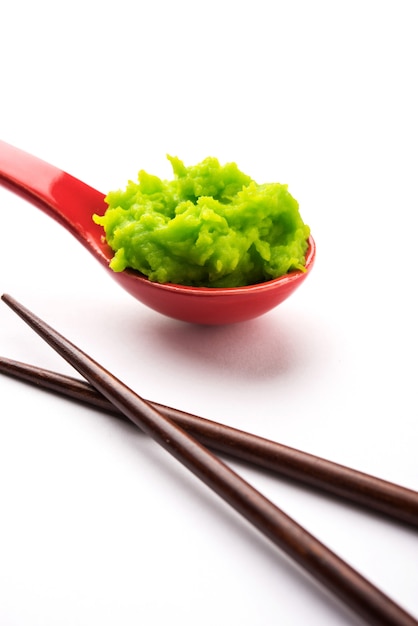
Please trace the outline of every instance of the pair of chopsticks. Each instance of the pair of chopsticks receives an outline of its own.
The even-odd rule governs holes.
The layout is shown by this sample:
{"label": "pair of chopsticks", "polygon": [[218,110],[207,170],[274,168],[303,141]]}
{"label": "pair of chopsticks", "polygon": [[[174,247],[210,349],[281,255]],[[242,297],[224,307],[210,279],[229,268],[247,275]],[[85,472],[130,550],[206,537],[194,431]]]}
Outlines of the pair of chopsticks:
{"label": "pair of chopsticks", "polygon": [[260,531],[368,623],[383,626],[418,626],[418,621],[400,607],[232,470],[205,446],[209,446],[234,457],[252,462],[363,505],[417,527],[418,515],[418,493],[259,437],[144,400],[89,356],[10,296],[4,294],[1,299],[28,324],[41,337],[82,375],[91,385],[4,359],[2,370],[29,381],[42,380],[42,385],[57,392],[65,392],[69,396],[105,410],[121,414],[150,436],[198,477]]}

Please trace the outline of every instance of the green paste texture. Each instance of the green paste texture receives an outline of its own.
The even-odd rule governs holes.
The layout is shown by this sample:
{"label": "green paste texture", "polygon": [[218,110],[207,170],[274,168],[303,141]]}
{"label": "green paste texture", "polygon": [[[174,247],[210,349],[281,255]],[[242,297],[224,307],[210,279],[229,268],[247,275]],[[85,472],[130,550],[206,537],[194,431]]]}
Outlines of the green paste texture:
{"label": "green paste texture", "polygon": [[106,240],[115,253],[110,266],[116,273],[128,268],[136,269],[154,282],[211,287],[234,287],[263,282],[283,275],[291,271],[304,269],[310,231],[301,218],[297,201],[291,196],[286,185],[276,183],[258,184],[247,175],[240,171],[235,163],[220,164],[217,158],[209,157],[195,166],[187,167],[179,158],[168,156],[174,175],[173,180],[164,180],[140,170],[137,182],[129,181],[125,190],[112,191],[106,197],[107,209],[104,216],[93,215],[94,222],[103,226]]}

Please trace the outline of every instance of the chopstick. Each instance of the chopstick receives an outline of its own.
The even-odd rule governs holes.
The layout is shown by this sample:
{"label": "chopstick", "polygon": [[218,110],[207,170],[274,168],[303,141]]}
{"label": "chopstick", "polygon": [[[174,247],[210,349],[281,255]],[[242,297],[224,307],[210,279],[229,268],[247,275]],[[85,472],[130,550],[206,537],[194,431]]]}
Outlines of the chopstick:
{"label": "chopstick", "polygon": [[42,338],[127,417],[184,465],[268,538],[368,623],[378,626],[417,626],[418,622],[398,605],[255,489],[206,448],[85,353],[9,295],[4,294],[1,299]]}
{"label": "chopstick", "polygon": [[[418,528],[418,492],[378,478],[264,438],[154,402],[149,401],[151,405],[211,449],[236,459],[261,467],[343,499],[372,511]],[[130,421],[103,396],[85,381],[10,359],[0,357],[0,372],[49,390],[118,417],[124,420]]]}

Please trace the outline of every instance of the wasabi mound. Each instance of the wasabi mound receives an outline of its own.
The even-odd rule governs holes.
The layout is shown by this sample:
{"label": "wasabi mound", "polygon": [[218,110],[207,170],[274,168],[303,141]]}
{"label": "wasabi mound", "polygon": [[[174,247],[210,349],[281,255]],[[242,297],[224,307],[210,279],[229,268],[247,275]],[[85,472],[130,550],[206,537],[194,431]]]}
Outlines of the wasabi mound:
{"label": "wasabi mound", "polygon": [[304,271],[305,259],[310,231],[301,218],[298,204],[288,191],[287,186],[277,183],[259,184],[240,171],[234,162],[222,166],[216,158],[208,157],[196,166],[186,167],[179,158],[168,156],[174,175],[174,180],[163,180],[142,170],[138,173],[138,183],[129,181],[125,190],[112,191],[106,197],[107,209],[104,216],[93,215],[94,221],[103,227],[106,240],[115,254],[109,266],[117,273],[131,267],[147,276],[151,281],[203,287],[237,287],[271,280],[295,270]]}

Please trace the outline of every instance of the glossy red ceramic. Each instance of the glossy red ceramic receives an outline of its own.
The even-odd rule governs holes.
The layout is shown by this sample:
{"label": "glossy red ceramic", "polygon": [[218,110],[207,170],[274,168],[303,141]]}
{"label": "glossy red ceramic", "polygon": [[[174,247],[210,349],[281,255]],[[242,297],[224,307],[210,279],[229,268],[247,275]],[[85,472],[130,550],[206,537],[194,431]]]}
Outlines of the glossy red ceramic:
{"label": "glossy red ceramic", "polygon": [[306,260],[306,272],[296,271],[277,279],[254,285],[236,288],[198,288],[152,282],[138,272],[129,270],[119,273],[111,271],[108,264],[113,255],[111,249],[103,240],[103,229],[92,221],[92,213],[103,214],[106,208],[103,194],[54,166],[0,140],[0,183],[36,206],[60,223],[80,241],[122,287],[142,303],[164,315],[187,322],[211,325],[219,325],[244,321],[262,315],[282,302],[305,280],[312,268],[315,257],[315,241],[310,237]]}

